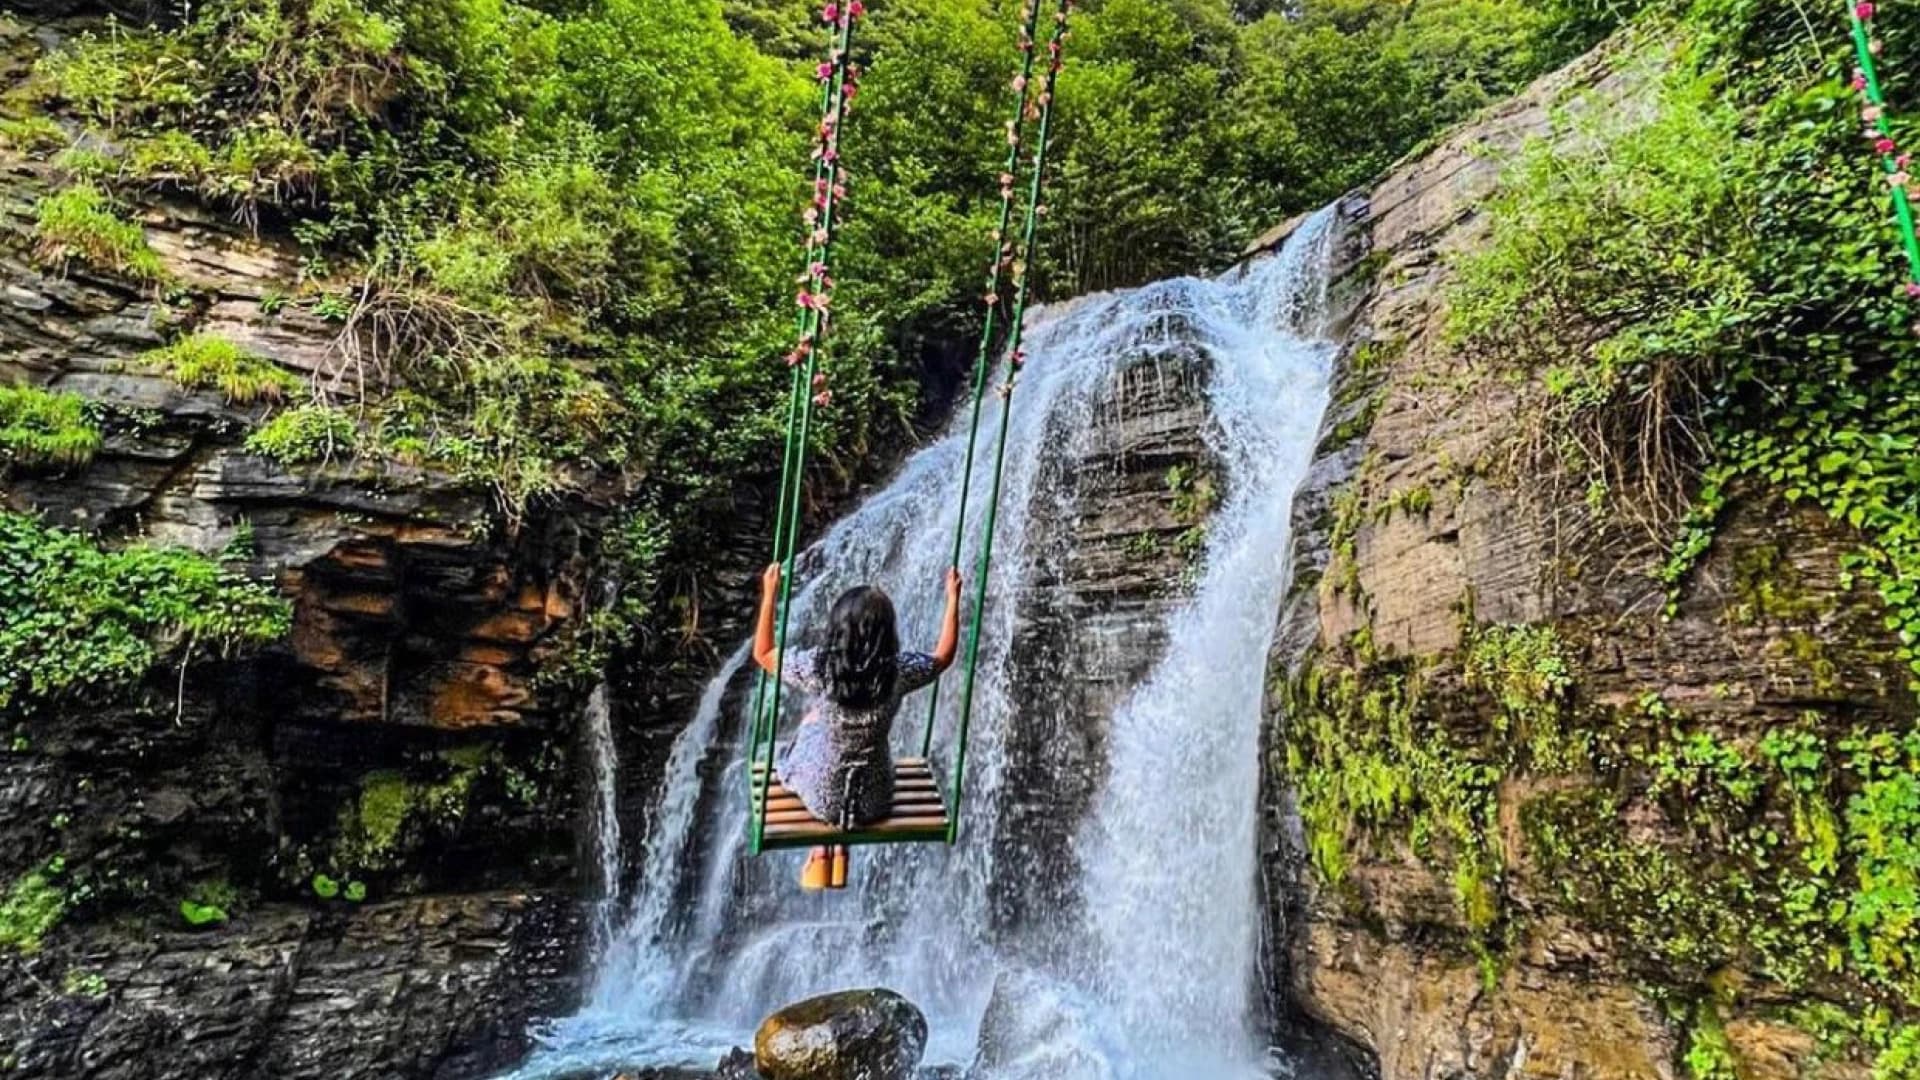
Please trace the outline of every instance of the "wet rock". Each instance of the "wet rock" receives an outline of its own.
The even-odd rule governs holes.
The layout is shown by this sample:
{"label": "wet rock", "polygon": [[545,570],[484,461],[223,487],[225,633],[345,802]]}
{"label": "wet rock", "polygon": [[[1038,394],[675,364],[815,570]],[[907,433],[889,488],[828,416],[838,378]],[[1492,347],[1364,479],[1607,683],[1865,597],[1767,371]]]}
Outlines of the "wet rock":
{"label": "wet rock", "polygon": [[842,991],[809,999],[779,1010],[763,1022],[755,1036],[755,1066],[766,1080],[910,1080],[924,1051],[928,1033],[925,1017],[909,1000],[887,989]]}
{"label": "wet rock", "polygon": [[[1573,699],[1599,710],[1652,695],[1686,713],[1689,727],[1738,743],[1795,720],[1811,706],[1856,723],[1906,731],[1913,714],[1872,600],[1839,576],[1844,541],[1830,521],[1752,492],[1735,499],[1671,618],[1661,617],[1665,588],[1654,576],[1663,550],[1609,521],[1595,524],[1548,460],[1514,450],[1529,419],[1527,388],[1475,374],[1485,359],[1467,356],[1444,333],[1452,254],[1481,244],[1503,153],[1554,131],[1559,108],[1644,109],[1653,69],[1622,60],[1618,41],[1489,111],[1342,205],[1343,215],[1370,249],[1347,357],[1363,346],[1377,363],[1343,365],[1315,464],[1295,504],[1293,581],[1269,664],[1273,684],[1351,676],[1369,694],[1381,676],[1361,651],[1434,672],[1458,672],[1465,626],[1543,624],[1577,657]],[[1479,964],[1454,878],[1385,830],[1355,845],[1338,889],[1310,873],[1288,782],[1286,713],[1278,693],[1269,705],[1262,834],[1277,1012],[1300,1011],[1362,1048],[1382,1080],[1470,1077],[1666,1080],[1677,1075],[1687,1036],[1644,988],[1693,977],[1669,962],[1638,960],[1632,932],[1613,913],[1563,898],[1593,890],[1555,877],[1522,821],[1589,783],[1619,783],[1620,771],[1558,775],[1513,768],[1500,777],[1489,831],[1504,869],[1498,900],[1513,918],[1497,971]],[[1811,1066],[1811,1040],[1776,1019],[1810,992],[1777,990],[1772,997],[1744,992],[1728,1003],[1724,1028],[1741,1077],[1845,1076]],[[1661,851],[1712,851],[1722,847],[1621,782],[1621,809],[1582,822]],[[1420,718],[1467,746],[1487,736],[1492,706],[1435,681]],[[1741,613],[1741,567],[1756,560],[1794,602],[1757,616]],[[1337,498],[1352,500],[1337,557],[1331,535]],[[1735,984],[1731,967],[1697,989],[1703,998]]]}
{"label": "wet rock", "polygon": [[[488,1076],[525,1050],[529,1018],[567,1012],[579,979],[571,700],[564,690],[536,689],[535,674],[573,625],[590,572],[597,499],[559,500],[507,530],[488,491],[424,469],[350,460],[293,469],[245,451],[246,438],[270,410],[179,385],[140,364],[140,354],[187,332],[222,336],[326,391],[351,373],[346,331],[297,302],[300,254],[289,238],[159,192],[143,193],[132,215],[179,290],[170,296],[79,262],[49,266],[34,256],[35,203],[65,179],[50,163],[0,147],[0,381],[77,394],[96,406],[105,441],[87,466],[35,471],[0,464],[0,505],[117,543],[149,542],[245,554],[232,565],[277,588],[295,610],[288,638],[240,658],[212,657],[204,646],[145,680],[7,717],[0,753],[0,895],[57,858],[67,905],[32,956],[0,948],[0,1074],[41,1077],[357,1079]],[[46,47],[105,18],[182,11],[181,4],[39,1],[0,15],[0,92],[23,78]],[[199,889],[234,898],[230,920],[189,933],[179,906]]]}

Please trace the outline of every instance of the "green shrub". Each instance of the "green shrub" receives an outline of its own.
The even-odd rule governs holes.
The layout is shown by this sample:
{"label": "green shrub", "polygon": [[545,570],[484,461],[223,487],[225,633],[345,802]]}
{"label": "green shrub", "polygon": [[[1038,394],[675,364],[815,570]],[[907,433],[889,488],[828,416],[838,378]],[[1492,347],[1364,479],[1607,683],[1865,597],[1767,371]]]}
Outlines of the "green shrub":
{"label": "green shrub", "polygon": [[214,388],[228,401],[237,404],[249,404],[264,400],[278,401],[305,389],[305,381],[266,358],[251,353],[224,339],[209,334],[195,334],[141,355],[138,363],[163,373],[184,387],[191,389]]}
{"label": "green shrub", "polygon": [[247,451],[268,457],[289,466],[327,460],[354,450],[359,429],[351,413],[333,406],[314,404],[301,406],[275,414],[248,436],[244,446]]}
{"label": "green shrub", "polygon": [[38,115],[29,115],[25,117],[0,119],[0,144],[27,154],[42,154],[60,149],[68,145],[68,137],[64,129],[49,117]]}
{"label": "green shrub", "polygon": [[52,264],[77,259],[101,269],[119,273],[135,280],[157,284],[170,277],[158,257],[147,244],[141,227],[118,216],[109,197],[93,184],[82,183],[41,198],[36,207],[37,257]]}
{"label": "green shrub", "polygon": [[34,386],[0,386],[0,454],[20,464],[67,466],[85,464],[102,445],[102,433],[88,413],[86,401],[78,395],[48,391]]}
{"label": "green shrub", "polygon": [[45,870],[34,870],[15,879],[0,903],[0,948],[8,948],[24,954],[37,952],[46,933],[58,923],[65,913],[66,895]]}
{"label": "green shrub", "polygon": [[239,903],[238,892],[225,880],[210,880],[197,883],[181,901],[178,909],[182,919],[192,928],[202,928],[227,922]]}
{"label": "green shrub", "polygon": [[290,607],[267,585],[248,581],[213,560],[182,549],[141,546],[108,551],[83,534],[46,526],[27,515],[0,511],[0,658],[0,713],[58,695],[104,689],[136,680],[161,658],[179,655],[219,655],[280,638],[290,627]]}

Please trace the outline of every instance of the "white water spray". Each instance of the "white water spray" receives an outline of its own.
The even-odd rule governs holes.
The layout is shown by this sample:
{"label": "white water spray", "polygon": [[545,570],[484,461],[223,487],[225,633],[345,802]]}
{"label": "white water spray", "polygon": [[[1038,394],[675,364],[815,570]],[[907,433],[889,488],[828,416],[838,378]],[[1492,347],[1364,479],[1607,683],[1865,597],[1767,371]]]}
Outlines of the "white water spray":
{"label": "white water spray", "polygon": [[595,781],[592,823],[599,874],[599,896],[593,907],[592,942],[595,957],[602,955],[615,939],[618,919],[622,836],[617,807],[618,779],[618,756],[612,732],[610,689],[603,680],[590,694],[582,716],[589,759]]}
{"label": "white water spray", "polygon": [[[543,1032],[543,1048],[519,1075],[530,1079],[610,1064],[710,1064],[776,1007],[814,993],[853,986],[890,986],[926,1011],[932,1032],[928,1061],[972,1062],[983,1037],[995,1046],[980,1076],[1156,1080],[1267,1074],[1253,985],[1261,912],[1255,881],[1260,706],[1266,656],[1285,582],[1291,497],[1306,469],[1325,402],[1332,346],[1320,338],[1331,213],[1322,211],[1279,254],[1217,280],[1181,278],[1036,313],[1009,433],[1008,465],[983,642],[959,845],[855,848],[854,888],[844,893],[802,894],[793,883],[798,857],[747,858],[743,764],[745,646],[728,659],[670,754],[666,788],[647,837],[641,880],[581,1013]],[[1210,361],[1206,383],[1227,497],[1210,521],[1203,574],[1193,595],[1171,615],[1168,651],[1107,720],[1108,774],[1078,835],[1079,895],[1071,920],[1014,950],[997,940],[989,914],[993,898],[1028,887],[1028,875],[995,865],[994,851],[1018,847],[1020,836],[1001,837],[1002,734],[1018,721],[1022,687],[1008,685],[1008,650],[1027,589],[1045,558],[1030,529],[1052,507],[1043,463],[1085,453],[1104,394],[1128,364],[1182,362],[1195,349]],[[894,597],[908,648],[932,645],[957,503],[966,432],[958,424],[801,557],[792,623],[803,643],[834,597],[855,583],[877,583]],[[957,687],[947,688],[933,742],[937,774],[951,759]],[[896,752],[917,754],[925,698],[910,698],[896,726]],[[982,522],[990,453],[981,454],[969,521]]]}

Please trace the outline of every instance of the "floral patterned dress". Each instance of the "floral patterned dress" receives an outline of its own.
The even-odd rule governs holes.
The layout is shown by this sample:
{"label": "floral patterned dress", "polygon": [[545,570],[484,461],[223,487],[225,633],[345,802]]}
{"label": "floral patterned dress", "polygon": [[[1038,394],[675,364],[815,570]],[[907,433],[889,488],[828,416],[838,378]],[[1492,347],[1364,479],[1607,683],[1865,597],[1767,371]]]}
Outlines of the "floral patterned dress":
{"label": "floral patterned dress", "polygon": [[779,780],[818,819],[837,826],[848,820],[858,826],[887,818],[892,803],[894,772],[889,742],[892,724],[904,697],[934,682],[939,673],[931,655],[903,651],[898,657],[894,691],[877,707],[853,710],[827,698],[816,649],[791,653],[782,671],[784,683],[813,697],[814,705],[778,765]]}

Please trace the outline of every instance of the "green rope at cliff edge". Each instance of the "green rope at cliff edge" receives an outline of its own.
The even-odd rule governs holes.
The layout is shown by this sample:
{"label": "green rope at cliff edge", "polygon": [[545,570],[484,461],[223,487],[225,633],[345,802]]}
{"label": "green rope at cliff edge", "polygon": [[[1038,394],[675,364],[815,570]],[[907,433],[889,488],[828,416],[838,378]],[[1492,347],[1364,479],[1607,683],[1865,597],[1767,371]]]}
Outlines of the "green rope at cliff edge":
{"label": "green rope at cliff edge", "polygon": [[[1881,138],[1892,140],[1892,130],[1887,118],[1887,105],[1878,76],[1870,25],[1875,9],[1870,1],[1849,4],[1849,16],[1862,84],[1860,88],[1867,102],[1881,112],[1872,125]],[[1904,244],[1913,281],[1920,282],[1920,237],[1916,236],[1915,216],[1908,192],[1903,185],[1893,184],[1892,199],[1896,219]],[[1891,177],[1902,171],[1899,162],[1900,150],[1881,154],[1883,169]]]}

